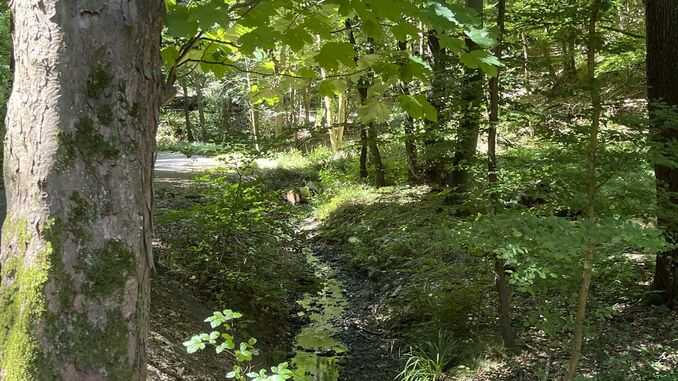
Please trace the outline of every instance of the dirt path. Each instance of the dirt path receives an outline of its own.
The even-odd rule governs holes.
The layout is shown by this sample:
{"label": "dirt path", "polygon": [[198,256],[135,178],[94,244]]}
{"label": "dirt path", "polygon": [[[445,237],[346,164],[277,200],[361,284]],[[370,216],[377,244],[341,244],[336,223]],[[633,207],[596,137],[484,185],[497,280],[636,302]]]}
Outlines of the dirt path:
{"label": "dirt path", "polygon": [[223,163],[216,159],[202,156],[194,156],[188,157],[182,153],[158,152],[154,169],[156,179],[161,178],[171,178],[184,179],[189,178],[194,175],[201,172],[223,166]]}

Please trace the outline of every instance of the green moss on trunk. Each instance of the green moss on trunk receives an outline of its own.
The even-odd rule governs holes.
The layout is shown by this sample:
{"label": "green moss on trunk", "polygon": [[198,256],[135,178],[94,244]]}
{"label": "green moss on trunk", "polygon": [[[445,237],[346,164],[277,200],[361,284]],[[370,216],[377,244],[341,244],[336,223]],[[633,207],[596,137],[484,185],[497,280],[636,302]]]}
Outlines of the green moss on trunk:
{"label": "green moss on trunk", "polygon": [[17,246],[13,256],[4,261],[0,275],[1,282],[0,289],[0,369],[4,372],[0,375],[4,381],[24,381],[40,379],[47,379],[45,375],[44,358],[40,344],[36,340],[33,333],[38,329],[38,323],[46,310],[46,302],[44,296],[44,288],[47,283],[50,266],[51,248],[49,244],[39,251],[34,258],[26,258],[28,245],[33,244],[31,234],[25,220],[6,221],[3,233],[4,240]]}

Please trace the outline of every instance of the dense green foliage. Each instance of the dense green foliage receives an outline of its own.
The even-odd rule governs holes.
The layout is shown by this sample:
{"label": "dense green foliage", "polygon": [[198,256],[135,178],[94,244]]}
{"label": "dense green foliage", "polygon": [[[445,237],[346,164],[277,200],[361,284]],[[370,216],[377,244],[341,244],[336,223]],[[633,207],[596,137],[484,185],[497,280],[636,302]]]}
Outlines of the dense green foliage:
{"label": "dense green foliage", "polygon": [[272,348],[280,349],[281,342],[270,342],[272,338],[285,334],[288,329],[287,322],[293,298],[313,285],[313,281],[305,268],[305,258],[300,254],[290,208],[276,193],[264,191],[262,182],[242,173],[217,171],[198,178],[195,186],[187,189],[159,186],[155,195],[166,203],[159,203],[157,211],[158,234],[164,246],[160,248],[159,265],[176,279],[191,285],[195,292],[213,305],[235,304],[247,316],[257,316],[257,321],[244,331],[269,338],[263,343],[269,352]]}

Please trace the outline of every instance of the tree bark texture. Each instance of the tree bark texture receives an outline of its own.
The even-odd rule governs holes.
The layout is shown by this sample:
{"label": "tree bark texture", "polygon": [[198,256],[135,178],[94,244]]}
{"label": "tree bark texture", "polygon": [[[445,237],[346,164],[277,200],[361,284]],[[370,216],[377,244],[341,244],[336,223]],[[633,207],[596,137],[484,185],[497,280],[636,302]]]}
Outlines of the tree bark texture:
{"label": "tree bark texture", "polygon": [[4,224],[0,260],[0,381],[106,380],[145,381],[145,346],[148,327],[151,258],[152,161],[159,111],[161,78],[159,49],[164,4],[156,0],[121,1],[23,0],[13,2],[16,31],[14,39],[16,65],[14,86],[9,105],[4,167],[9,213]]}

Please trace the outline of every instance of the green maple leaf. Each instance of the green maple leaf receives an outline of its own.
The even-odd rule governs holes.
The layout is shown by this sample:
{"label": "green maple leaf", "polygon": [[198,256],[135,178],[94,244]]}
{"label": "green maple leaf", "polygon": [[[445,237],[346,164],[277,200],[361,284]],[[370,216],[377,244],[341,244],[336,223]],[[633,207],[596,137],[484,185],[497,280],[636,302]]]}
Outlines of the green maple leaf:
{"label": "green maple leaf", "polygon": [[326,43],[315,57],[316,62],[322,67],[329,70],[337,70],[341,64],[348,67],[354,67],[355,65],[354,59],[355,55],[355,52],[352,45],[346,42],[337,42],[333,41]]}
{"label": "green maple leaf", "polygon": [[485,48],[490,48],[496,45],[496,39],[492,38],[487,30],[474,28],[473,27],[470,29],[465,31],[465,34],[474,42],[479,46]]}

